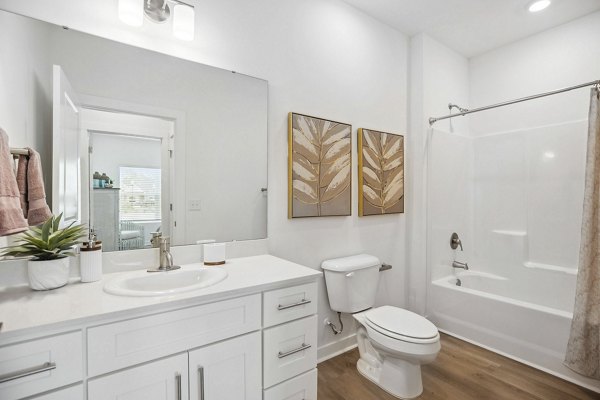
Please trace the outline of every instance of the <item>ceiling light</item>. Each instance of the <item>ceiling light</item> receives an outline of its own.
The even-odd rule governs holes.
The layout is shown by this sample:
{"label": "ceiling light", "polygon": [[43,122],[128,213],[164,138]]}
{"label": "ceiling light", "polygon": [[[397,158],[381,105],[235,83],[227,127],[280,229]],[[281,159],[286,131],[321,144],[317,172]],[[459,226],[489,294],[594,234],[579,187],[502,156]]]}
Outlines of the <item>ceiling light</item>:
{"label": "ceiling light", "polygon": [[530,4],[528,10],[533,13],[541,11],[545,9],[551,4],[551,0],[539,0]]}
{"label": "ceiling light", "polygon": [[143,23],[143,5],[142,1],[138,0],[119,0],[118,5],[118,15],[120,20],[126,24],[131,26],[140,27]]}
{"label": "ceiling light", "polygon": [[182,4],[178,4],[174,6],[173,27],[173,35],[178,39],[190,41],[194,39],[195,17],[195,13],[193,8],[189,6]]}

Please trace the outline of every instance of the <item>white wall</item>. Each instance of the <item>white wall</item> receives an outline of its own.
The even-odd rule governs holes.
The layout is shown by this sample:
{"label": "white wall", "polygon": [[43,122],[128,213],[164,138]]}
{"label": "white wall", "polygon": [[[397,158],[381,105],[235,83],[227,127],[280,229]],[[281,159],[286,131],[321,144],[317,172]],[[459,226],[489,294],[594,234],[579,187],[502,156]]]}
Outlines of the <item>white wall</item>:
{"label": "white wall", "polygon": [[39,37],[47,39],[50,29],[31,20],[24,24],[18,22],[6,15],[0,13],[0,127],[7,132],[11,147],[30,147],[39,152],[41,156],[43,170],[49,172],[43,176],[49,202],[52,196],[51,183],[52,149],[52,68],[49,63],[50,55],[48,43],[40,42]]}
{"label": "white wall", "polygon": [[[600,11],[544,32],[470,59],[470,100],[473,107],[486,105],[600,79],[600,50],[597,39],[600,35]],[[589,107],[589,88],[570,92],[470,115],[471,131],[473,135],[496,133],[586,119]]]}
{"label": "white wall", "polygon": [[[61,25],[188,59],[257,76],[269,81],[269,138],[268,149],[269,181],[268,216],[269,247],[272,254],[315,268],[325,259],[363,252],[372,253],[394,266],[386,275],[381,285],[379,303],[404,305],[404,275],[406,246],[405,215],[357,218],[357,195],[353,193],[353,217],[287,220],[287,114],[290,110],[353,124],[353,141],[356,129],[362,126],[396,133],[407,133],[407,37],[338,0],[310,0],[306,1],[276,0],[202,2],[197,9],[196,40],[192,43],[177,42],[165,31],[158,36],[151,26],[136,30],[118,22],[115,2],[60,0],[51,5],[42,0],[25,2],[2,0],[0,6]],[[320,317],[334,317],[328,306],[325,289],[321,283],[319,311]],[[320,325],[319,342],[322,347],[339,339]],[[351,319],[347,319],[345,337],[353,332]],[[333,346],[321,350],[320,355],[337,349]],[[352,188],[358,187],[355,173]]]}
{"label": "white wall", "polygon": [[[471,155],[468,124],[464,119],[437,122],[433,131],[428,124],[428,117],[447,115],[449,102],[457,103],[464,107],[468,106],[469,92],[469,68],[467,59],[445,46],[425,35],[419,34],[411,39],[411,130],[410,155],[411,183],[408,213],[410,226],[409,245],[408,291],[410,308],[422,314],[426,314],[426,296],[429,277],[428,273],[433,265],[451,273],[450,264],[455,253],[449,247],[450,234],[454,231],[459,232],[464,243],[469,249],[471,227],[469,215],[470,188],[468,184],[469,172],[465,167],[469,165]],[[435,235],[428,237],[434,253],[428,254],[427,242],[428,224],[430,233],[435,231]],[[433,203],[429,207],[433,212],[428,211],[426,199],[428,195]],[[438,175],[431,176],[432,170]],[[460,259],[463,254],[456,254]],[[432,182],[427,183],[428,176]]]}
{"label": "white wall", "polygon": [[161,144],[159,140],[151,140],[140,138],[98,133],[92,134],[92,141],[94,149],[92,156],[92,174],[95,170],[101,174],[105,173],[113,180],[115,187],[119,187],[119,167],[130,167],[161,168]]}

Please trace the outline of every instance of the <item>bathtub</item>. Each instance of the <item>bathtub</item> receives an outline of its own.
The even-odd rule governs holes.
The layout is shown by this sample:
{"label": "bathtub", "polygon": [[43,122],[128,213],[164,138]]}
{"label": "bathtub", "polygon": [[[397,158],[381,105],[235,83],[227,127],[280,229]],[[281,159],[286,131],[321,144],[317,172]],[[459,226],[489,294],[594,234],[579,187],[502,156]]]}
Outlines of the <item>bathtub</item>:
{"label": "bathtub", "polygon": [[[573,299],[568,300],[574,281],[573,274],[570,279],[566,274],[550,274],[531,271],[523,273],[536,273],[540,275],[537,280],[520,279],[530,284],[521,283],[516,279],[485,272],[465,271],[431,281],[428,290],[428,302],[429,318],[441,331],[481,346],[600,393],[600,381],[583,377],[570,370],[562,364],[570,331]],[[459,278],[461,286],[456,285]]]}

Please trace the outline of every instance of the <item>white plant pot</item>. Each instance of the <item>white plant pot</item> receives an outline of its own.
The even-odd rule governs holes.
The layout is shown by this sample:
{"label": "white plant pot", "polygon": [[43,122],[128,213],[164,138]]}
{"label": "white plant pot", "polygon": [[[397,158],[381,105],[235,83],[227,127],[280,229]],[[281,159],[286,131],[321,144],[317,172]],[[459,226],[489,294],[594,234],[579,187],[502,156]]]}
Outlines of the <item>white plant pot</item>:
{"label": "white plant pot", "polygon": [[48,290],[62,287],[68,283],[69,275],[69,266],[70,258],[68,257],[58,259],[45,261],[28,261],[28,274],[30,286],[33,290]]}

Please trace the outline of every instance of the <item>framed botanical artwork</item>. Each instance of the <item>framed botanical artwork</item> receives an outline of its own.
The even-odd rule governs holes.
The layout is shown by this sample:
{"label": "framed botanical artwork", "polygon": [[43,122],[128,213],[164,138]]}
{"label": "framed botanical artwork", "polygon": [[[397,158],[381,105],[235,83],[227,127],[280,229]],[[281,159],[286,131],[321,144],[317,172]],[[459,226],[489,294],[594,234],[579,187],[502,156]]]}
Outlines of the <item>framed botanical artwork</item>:
{"label": "framed botanical artwork", "polygon": [[295,113],[288,114],[288,218],[331,216],[346,216],[351,215],[351,125],[309,116]]}
{"label": "framed botanical artwork", "polygon": [[359,128],[358,133],[358,174],[359,216],[404,213],[404,137],[400,135]]}

